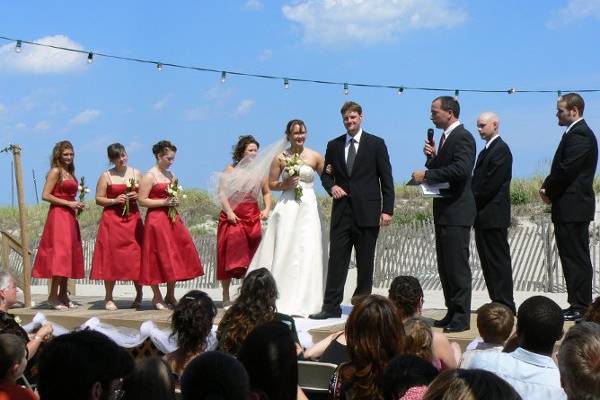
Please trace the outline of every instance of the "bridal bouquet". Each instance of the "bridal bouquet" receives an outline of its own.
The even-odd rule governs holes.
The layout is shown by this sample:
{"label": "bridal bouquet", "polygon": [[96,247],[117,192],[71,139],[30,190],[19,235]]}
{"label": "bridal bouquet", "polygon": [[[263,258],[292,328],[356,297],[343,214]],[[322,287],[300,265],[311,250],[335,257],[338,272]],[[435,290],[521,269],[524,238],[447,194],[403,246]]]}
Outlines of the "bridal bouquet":
{"label": "bridal bouquet", "polygon": [[[78,187],[79,193],[79,201],[82,202],[85,200],[85,195],[90,192],[90,188],[85,185],[85,178],[82,176],[80,179]],[[83,211],[83,209],[78,209],[77,212],[77,218]]]}
{"label": "bridal bouquet", "polygon": [[[181,192],[183,191],[183,187],[179,184],[178,179],[175,179],[167,186],[166,191],[169,197],[179,199],[177,198],[181,198],[185,199],[187,196]],[[176,206],[170,206],[168,209],[168,215],[172,223],[174,223],[178,214]]]}
{"label": "bridal bouquet", "polygon": [[[131,178],[127,180],[126,184],[126,188],[125,190],[126,194],[131,192],[138,188],[139,186],[135,178]],[[130,202],[129,197],[127,197],[122,213],[123,217],[129,214],[130,210]]]}
{"label": "bridal bouquet", "polygon": [[[300,175],[300,168],[303,163],[298,153],[294,153],[292,156],[285,158],[285,164],[284,171],[289,177],[298,176]],[[302,186],[298,185],[294,188],[295,200],[300,203],[303,194],[303,190]]]}

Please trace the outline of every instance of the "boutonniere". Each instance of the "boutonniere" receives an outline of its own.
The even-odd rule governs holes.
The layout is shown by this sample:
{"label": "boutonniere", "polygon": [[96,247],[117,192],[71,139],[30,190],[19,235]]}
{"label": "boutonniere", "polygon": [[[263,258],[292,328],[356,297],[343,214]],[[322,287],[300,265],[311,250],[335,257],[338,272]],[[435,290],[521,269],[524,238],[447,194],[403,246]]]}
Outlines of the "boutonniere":
{"label": "boutonniere", "polygon": [[22,323],[22,321],[20,317],[18,316],[14,316],[14,320],[17,324],[21,325]]}

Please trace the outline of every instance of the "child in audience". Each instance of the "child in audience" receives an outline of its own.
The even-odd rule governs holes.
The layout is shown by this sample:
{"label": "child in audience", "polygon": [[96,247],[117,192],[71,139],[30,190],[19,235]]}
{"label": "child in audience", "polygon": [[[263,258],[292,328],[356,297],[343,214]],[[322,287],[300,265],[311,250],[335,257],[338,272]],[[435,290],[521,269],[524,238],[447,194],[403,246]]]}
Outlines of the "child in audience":
{"label": "child in audience", "polygon": [[477,310],[477,325],[480,337],[475,339],[467,348],[467,350],[463,355],[459,368],[468,368],[472,357],[476,352],[483,351],[502,351],[505,342],[509,337],[513,329],[514,323],[514,316],[511,310],[506,306],[500,303],[491,302],[483,305]]}
{"label": "child in audience", "polygon": [[21,378],[27,365],[27,354],[24,342],[18,336],[11,334],[0,334],[0,399],[21,400],[37,400],[35,394],[29,389],[16,384],[17,379]]}

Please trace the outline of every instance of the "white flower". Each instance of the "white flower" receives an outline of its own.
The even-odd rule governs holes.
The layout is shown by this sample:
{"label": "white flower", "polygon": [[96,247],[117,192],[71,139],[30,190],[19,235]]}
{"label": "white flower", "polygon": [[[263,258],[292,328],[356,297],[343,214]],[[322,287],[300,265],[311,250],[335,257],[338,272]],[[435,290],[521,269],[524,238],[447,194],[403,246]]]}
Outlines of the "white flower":
{"label": "white flower", "polygon": [[78,187],[79,192],[80,191],[84,190],[83,189],[83,188],[80,184]]}
{"label": "white flower", "polygon": [[15,316],[14,319],[15,322],[20,325],[22,324],[22,321],[20,317],[19,316]]}
{"label": "white flower", "polygon": [[187,199],[187,195],[185,194],[183,194],[182,197],[183,199]]}
{"label": "white flower", "polygon": [[180,184],[177,188],[179,191],[183,190],[183,188]]}
{"label": "white flower", "polygon": [[89,193],[90,191],[90,189],[89,188],[85,188],[84,191],[85,193]]}

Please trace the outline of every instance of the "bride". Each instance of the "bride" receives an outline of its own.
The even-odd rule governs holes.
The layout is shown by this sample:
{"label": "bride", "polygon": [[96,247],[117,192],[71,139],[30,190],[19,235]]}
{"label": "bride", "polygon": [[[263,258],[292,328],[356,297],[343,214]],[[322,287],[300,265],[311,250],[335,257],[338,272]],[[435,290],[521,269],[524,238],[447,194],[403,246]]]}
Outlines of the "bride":
{"label": "bride", "polygon": [[[304,146],[307,135],[306,124],[301,120],[295,119],[288,122],[286,129],[286,136],[290,146],[272,159],[269,176],[269,186],[271,190],[283,191],[269,219],[267,228],[251,263],[249,271],[264,267],[270,270],[277,284],[279,295],[277,302],[277,310],[288,315],[303,316],[319,311],[321,307],[323,292],[323,250],[321,225],[313,183],[316,171],[321,176],[324,166],[324,159],[321,154]],[[298,175],[290,176],[285,168],[295,157],[299,157]]]}

